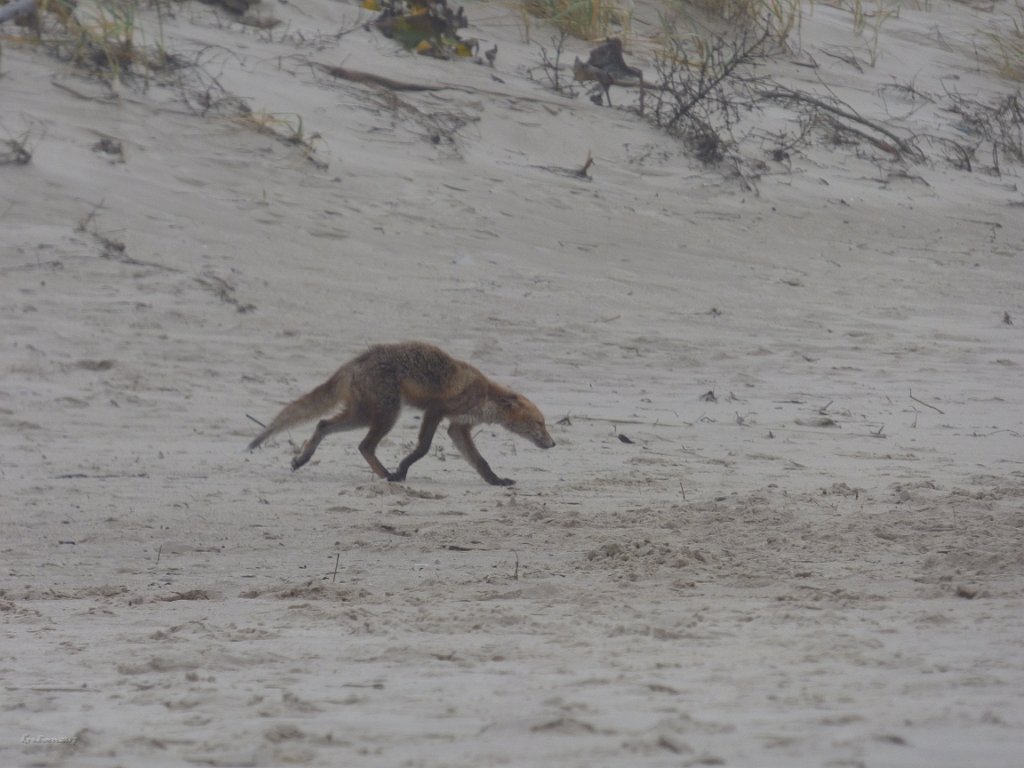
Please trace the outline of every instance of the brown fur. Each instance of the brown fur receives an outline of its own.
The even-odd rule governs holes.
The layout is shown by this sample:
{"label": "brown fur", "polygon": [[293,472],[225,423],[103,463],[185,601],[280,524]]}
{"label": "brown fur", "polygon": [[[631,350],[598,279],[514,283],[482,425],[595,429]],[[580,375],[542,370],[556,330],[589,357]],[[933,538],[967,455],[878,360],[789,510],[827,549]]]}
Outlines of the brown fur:
{"label": "brown fur", "polygon": [[[391,481],[404,481],[409,467],[427,453],[440,421],[449,419],[448,433],[462,455],[489,484],[510,486],[515,481],[498,477],[475,448],[470,431],[475,424],[495,423],[527,438],[542,449],[555,446],[539,409],[528,399],[488,379],[472,365],[455,359],[436,347],[419,341],[375,346],[340,367],[327,381],[285,407],[247,447],[251,451],[276,432],[313,419],[342,404],[341,413],[321,421],[291,464],[294,471],[308,462],[324,437],[335,432],[366,427],[370,428],[358,448],[375,474]],[[403,403],[424,411],[417,447],[402,460],[396,472],[389,472],[376,457],[375,448],[396,422]]]}

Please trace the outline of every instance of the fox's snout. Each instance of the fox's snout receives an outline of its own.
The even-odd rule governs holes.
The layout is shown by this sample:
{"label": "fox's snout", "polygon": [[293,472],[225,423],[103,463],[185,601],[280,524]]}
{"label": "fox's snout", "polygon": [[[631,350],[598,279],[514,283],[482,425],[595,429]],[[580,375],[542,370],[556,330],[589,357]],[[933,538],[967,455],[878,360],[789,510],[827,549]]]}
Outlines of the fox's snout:
{"label": "fox's snout", "polygon": [[545,432],[544,434],[534,437],[533,442],[539,447],[543,449],[548,449],[554,447],[556,443],[550,435]]}
{"label": "fox's snout", "polygon": [[529,440],[539,448],[548,449],[555,446],[555,442],[549,434],[542,414],[538,408],[524,397],[513,393],[507,405],[507,409],[501,422],[507,429]]}

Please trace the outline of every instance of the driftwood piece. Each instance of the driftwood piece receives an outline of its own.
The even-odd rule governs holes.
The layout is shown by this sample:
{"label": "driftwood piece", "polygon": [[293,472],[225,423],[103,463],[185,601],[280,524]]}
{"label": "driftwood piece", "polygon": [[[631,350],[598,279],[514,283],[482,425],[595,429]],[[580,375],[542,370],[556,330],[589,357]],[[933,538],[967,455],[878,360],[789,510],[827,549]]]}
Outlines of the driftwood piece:
{"label": "driftwood piece", "polygon": [[203,4],[214,6],[220,6],[237,15],[241,16],[249,11],[251,6],[258,4],[260,0],[200,0]]}
{"label": "driftwood piece", "polygon": [[316,66],[326,73],[337,78],[359,83],[378,86],[394,91],[412,91],[416,92],[445,90],[451,86],[436,86],[404,82],[396,80],[372,73],[319,63]]}
{"label": "driftwood piece", "polygon": [[527,103],[544,104],[554,108],[572,110],[579,109],[571,101],[523,95],[509,92],[451,83],[439,83],[432,85],[401,81],[372,73],[319,62],[312,62],[311,66],[333,77],[367,85],[384,88],[392,91],[419,92],[454,91],[476,95],[484,94]]}
{"label": "driftwood piece", "polygon": [[605,42],[591,50],[587,62],[583,62],[577,56],[573,66],[574,79],[580,82],[593,81],[598,82],[610,107],[611,103],[609,90],[611,85],[644,87],[642,70],[626,65],[623,55],[623,45],[619,38],[608,38]]}
{"label": "driftwood piece", "polygon": [[643,74],[641,70],[630,66],[625,63],[623,55],[623,46],[621,40],[617,38],[608,38],[605,42],[591,50],[587,62],[583,62],[577,57],[573,67],[575,78],[579,81],[593,80],[603,84],[605,81],[615,84],[635,84],[643,79]]}

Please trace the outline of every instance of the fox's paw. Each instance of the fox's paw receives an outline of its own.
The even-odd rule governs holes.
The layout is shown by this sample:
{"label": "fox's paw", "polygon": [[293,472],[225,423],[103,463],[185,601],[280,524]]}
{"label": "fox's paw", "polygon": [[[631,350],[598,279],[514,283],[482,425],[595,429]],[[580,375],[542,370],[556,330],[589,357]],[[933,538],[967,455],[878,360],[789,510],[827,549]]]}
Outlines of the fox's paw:
{"label": "fox's paw", "polygon": [[489,481],[492,485],[501,486],[510,486],[514,485],[516,481],[510,478],[503,478],[495,477],[494,479]]}
{"label": "fox's paw", "polygon": [[406,472],[388,472],[386,478],[390,482],[401,482],[405,481],[406,477]]}
{"label": "fox's paw", "polygon": [[307,457],[301,456],[294,456],[291,462],[291,467],[293,471],[296,471],[307,463],[309,459]]}

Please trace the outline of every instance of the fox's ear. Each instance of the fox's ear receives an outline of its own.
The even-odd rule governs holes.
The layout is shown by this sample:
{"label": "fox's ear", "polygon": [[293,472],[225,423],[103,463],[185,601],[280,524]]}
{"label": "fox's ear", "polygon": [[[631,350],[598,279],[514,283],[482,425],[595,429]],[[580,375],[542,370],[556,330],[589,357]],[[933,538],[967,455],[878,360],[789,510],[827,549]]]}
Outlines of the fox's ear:
{"label": "fox's ear", "polygon": [[516,406],[519,402],[519,395],[516,393],[509,393],[499,397],[498,401],[502,406],[509,407]]}

